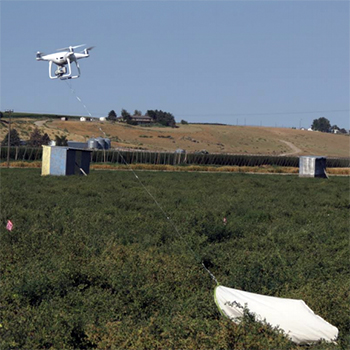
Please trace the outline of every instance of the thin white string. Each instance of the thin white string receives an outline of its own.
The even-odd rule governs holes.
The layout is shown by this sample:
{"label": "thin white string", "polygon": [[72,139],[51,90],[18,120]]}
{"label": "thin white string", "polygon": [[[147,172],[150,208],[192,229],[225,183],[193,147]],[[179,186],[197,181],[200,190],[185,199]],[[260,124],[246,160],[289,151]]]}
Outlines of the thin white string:
{"label": "thin white string", "polygon": [[[195,258],[202,266],[205,270],[215,282],[218,286],[219,284],[216,278],[212,272],[207,268],[203,262],[194,251],[179,230],[173,221],[170,217],[165,211],[154,196],[152,194],[143,183],[139,177],[129,164],[128,164],[123,156],[117,148],[117,151],[119,155],[127,167],[133,174],[147,194],[151,197],[157,206],[166,218],[177,234],[184,242]],[[77,99],[83,106],[89,115],[91,118],[92,116],[89,111],[86,106],[82,101],[77,95],[75,91],[69,83],[65,80],[66,84]],[[99,127],[100,131],[105,135],[106,135],[104,131]]]}

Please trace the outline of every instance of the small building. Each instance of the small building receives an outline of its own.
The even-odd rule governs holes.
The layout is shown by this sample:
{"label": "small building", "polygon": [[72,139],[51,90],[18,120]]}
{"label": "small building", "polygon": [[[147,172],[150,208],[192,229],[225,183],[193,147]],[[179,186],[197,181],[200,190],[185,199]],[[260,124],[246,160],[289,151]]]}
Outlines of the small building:
{"label": "small building", "polygon": [[89,169],[91,158],[91,150],[57,146],[43,146],[42,167],[42,175],[77,175],[86,175],[89,173]]}
{"label": "small building", "polygon": [[61,117],[61,121],[67,121],[68,119],[68,117]]}
{"label": "small building", "polygon": [[100,116],[99,121],[104,122],[106,121],[106,117],[101,117]]}
{"label": "small building", "polygon": [[299,157],[299,177],[320,177],[324,178],[327,177],[326,170],[326,159],[325,157],[315,156],[303,156]]}
{"label": "small building", "polygon": [[94,121],[92,120],[96,118],[86,117],[80,117],[80,121],[87,122],[89,122]]}
{"label": "small building", "polygon": [[138,125],[149,124],[153,122],[153,119],[150,117],[146,115],[132,115],[134,116],[130,116],[130,121]]}

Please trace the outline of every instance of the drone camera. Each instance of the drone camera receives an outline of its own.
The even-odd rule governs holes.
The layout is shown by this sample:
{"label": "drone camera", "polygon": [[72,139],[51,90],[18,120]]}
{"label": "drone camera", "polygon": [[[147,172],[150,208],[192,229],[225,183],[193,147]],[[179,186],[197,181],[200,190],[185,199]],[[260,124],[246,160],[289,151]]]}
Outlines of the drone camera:
{"label": "drone camera", "polygon": [[55,71],[55,75],[58,76],[60,76],[67,73],[67,68],[65,67],[60,67]]}

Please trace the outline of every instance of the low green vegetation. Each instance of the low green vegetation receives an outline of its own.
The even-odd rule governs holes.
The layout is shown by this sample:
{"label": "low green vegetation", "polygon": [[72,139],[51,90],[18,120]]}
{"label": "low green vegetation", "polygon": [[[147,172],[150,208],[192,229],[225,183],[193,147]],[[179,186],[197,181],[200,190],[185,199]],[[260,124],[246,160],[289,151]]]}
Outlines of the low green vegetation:
{"label": "low green vegetation", "polygon": [[[109,349],[306,349],[292,343],[282,333],[256,322],[248,313],[239,326],[220,315],[213,298],[215,284],[198,261],[203,261],[222,285],[267,295],[303,299],[317,314],[340,329],[338,345],[319,343],[307,349],[347,349],[349,344],[349,195],[349,178],[309,179],[290,176],[230,174],[138,172],[147,192],[131,171],[92,171],[88,176],[42,177],[39,169],[1,169],[0,288],[0,348]],[[4,229],[9,218],[14,224],[12,232]],[[146,192],[154,196],[164,212]]]}

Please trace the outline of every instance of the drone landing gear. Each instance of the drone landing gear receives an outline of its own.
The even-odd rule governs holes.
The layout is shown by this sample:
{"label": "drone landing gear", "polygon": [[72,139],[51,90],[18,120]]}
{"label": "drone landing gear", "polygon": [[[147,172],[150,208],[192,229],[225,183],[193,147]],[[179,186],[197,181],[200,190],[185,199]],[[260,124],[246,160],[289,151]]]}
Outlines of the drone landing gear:
{"label": "drone landing gear", "polygon": [[77,73],[76,75],[72,75],[71,63],[69,59],[67,59],[68,73],[67,71],[67,67],[65,66],[57,66],[57,68],[54,72],[54,75],[52,75],[52,61],[49,62],[49,75],[50,79],[58,79],[58,78],[62,80],[73,79],[80,77],[80,69],[79,65],[75,60],[75,62],[77,69]]}

